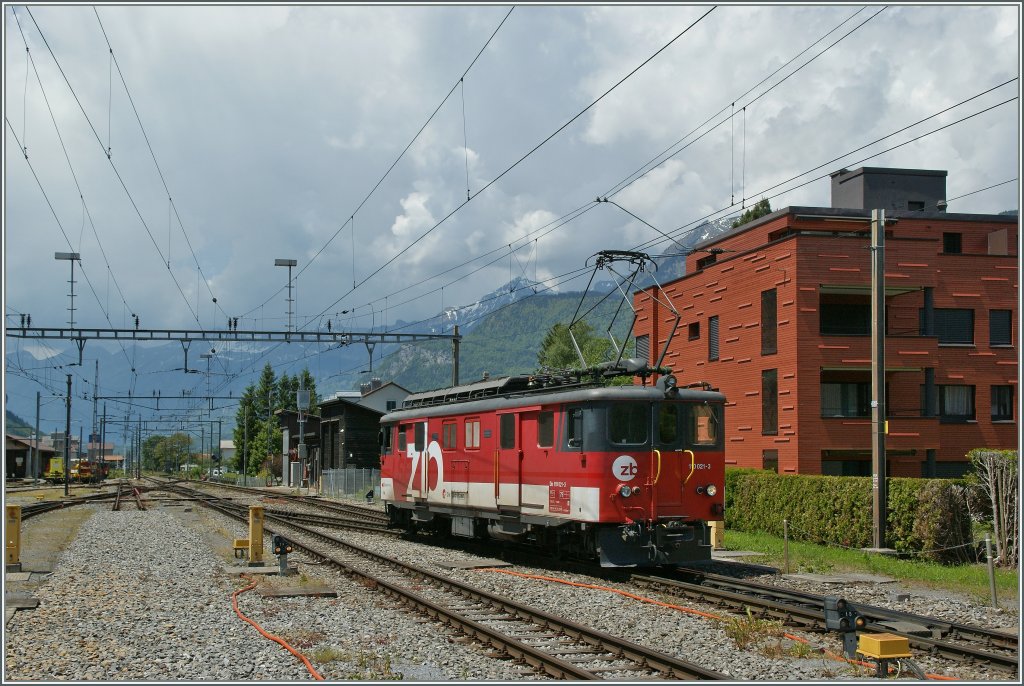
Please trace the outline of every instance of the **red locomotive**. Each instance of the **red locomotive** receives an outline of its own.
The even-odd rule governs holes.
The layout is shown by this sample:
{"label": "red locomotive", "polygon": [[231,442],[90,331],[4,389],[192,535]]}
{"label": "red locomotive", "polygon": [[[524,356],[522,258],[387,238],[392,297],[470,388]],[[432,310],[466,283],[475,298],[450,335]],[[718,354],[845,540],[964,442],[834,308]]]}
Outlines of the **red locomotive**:
{"label": "red locomotive", "polygon": [[[650,368],[638,359],[603,371],[603,375],[639,374],[645,385],[607,386],[581,377],[511,376],[410,395],[403,407],[382,417],[381,492],[392,526],[412,530],[421,528],[459,536],[518,541],[543,546],[556,553],[600,560],[601,566],[622,567],[688,564],[711,559],[710,521],[723,520],[724,500],[723,395],[707,388],[678,388],[668,369]],[[662,374],[654,385],[645,382],[653,374]]]}

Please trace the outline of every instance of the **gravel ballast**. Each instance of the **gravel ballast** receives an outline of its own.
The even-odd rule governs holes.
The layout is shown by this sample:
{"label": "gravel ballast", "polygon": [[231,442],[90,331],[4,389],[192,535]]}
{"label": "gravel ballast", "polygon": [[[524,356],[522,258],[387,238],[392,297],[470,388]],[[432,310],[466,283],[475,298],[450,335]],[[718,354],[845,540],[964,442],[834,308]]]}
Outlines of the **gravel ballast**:
{"label": "gravel ballast", "polygon": [[[79,506],[92,513],[58,560],[51,577],[32,592],[41,600],[38,609],[17,612],[5,627],[5,680],[304,681],[313,679],[300,661],[236,616],[231,604],[231,593],[249,582],[230,572],[238,562],[230,557],[230,538],[245,536],[245,525],[217,514],[178,506],[114,512],[95,506]],[[295,554],[300,574],[291,583],[321,583],[337,591],[339,597],[265,597],[254,590],[238,596],[239,609],[269,632],[290,641],[327,680],[517,681],[546,678],[410,611],[395,608],[391,599]],[[836,635],[797,634],[809,641],[809,650],[797,650],[789,639],[769,639],[741,650],[726,634],[726,623],[650,604],[613,593],[480,570],[449,569],[441,564],[473,556],[415,542],[347,532],[332,532],[338,536],[485,589],[727,674],[735,680],[845,680],[870,678],[870,671],[830,659],[822,650],[840,652]],[[852,600],[934,615],[951,614],[961,622],[1016,627],[1017,611],[994,612],[963,599],[912,594],[910,600],[892,604],[893,587],[859,584],[841,589]],[[921,658],[926,671],[971,680],[1007,680],[1007,674]],[[586,576],[515,566],[515,572],[550,576],[644,594],[632,585],[601,582]],[[44,515],[25,523],[23,536],[28,547]],[[806,590],[833,595],[836,589],[805,583]],[[259,583],[272,586],[283,580],[270,576]],[[684,605],[719,615],[722,610]]]}

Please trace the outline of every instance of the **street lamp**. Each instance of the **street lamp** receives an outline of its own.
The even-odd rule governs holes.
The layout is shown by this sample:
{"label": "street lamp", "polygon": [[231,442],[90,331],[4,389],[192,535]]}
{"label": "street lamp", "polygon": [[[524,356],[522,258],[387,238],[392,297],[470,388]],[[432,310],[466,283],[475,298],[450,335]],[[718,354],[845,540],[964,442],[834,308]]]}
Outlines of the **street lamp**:
{"label": "street lamp", "polygon": [[292,327],[292,305],[293,301],[292,296],[292,267],[297,266],[297,260],[293,259],[276,258],[275,261],[275,266],[288,266],[288,296],[287,300],[288,304],[288,322],[286,331],[290,332]]}
{"label": "street lamp", "polygon": [[62,260],[69,261],[71,267],[70,282],[70,287],[69,324],[69,328],[74,328],[74,263],[76,261],[80,261],[80,254],[76,252],[55,252],[54,257],[57,260]]}

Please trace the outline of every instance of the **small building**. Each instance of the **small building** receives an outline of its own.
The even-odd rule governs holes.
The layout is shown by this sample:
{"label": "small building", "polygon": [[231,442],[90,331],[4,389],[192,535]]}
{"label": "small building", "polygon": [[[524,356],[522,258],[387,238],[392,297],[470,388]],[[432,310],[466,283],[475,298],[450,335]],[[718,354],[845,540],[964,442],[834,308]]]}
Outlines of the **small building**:
{"label": "small building", "polygon": [[380,418],[385,412],[361,404],[358,400],[342,397],[320,403],[320,434],[319,443],[322,449],[322,469],[338,469],[351,467],[375,469],[380,467],[378,438]]}
{"label": "small building", "polygon": [[234,461],[236,453],[236,448],[233,440],[229,439],[222,439],[219,443],[219,449],[221,460],[221,466],[230,464]]}
{"label": "small building", "polygon": [[361,384],[360,390],[361,396],[357,402],[361,405],[373,409],[383,414],[401,408],[403,401],[411,392],[407,389],[394,382],[383,383],[380,378],[373,378],[370,383]]}
{"label": "small building", "polygon": [[35,475],[32,474],[31,457],[35,448],[36,441],[30,437],[17,436],[10,434],[5,434],[5,477],[10,479],[39,478],[45,473],[51,457],[56,455],[52,443],[46,439],[40,440],[38,446],[40,458],[38,463],[35,467]]}

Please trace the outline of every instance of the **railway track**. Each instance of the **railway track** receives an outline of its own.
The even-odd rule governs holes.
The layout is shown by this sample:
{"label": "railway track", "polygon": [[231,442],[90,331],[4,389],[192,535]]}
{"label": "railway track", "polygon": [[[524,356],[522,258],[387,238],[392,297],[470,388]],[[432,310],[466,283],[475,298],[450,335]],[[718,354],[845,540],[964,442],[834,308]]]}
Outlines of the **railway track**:
{"label": "railway track", "polygon": [[21,515],[22,520],[37,516],[54,510],[85,504],[112,498],[113,493],[100,493],[91,495],[77,497],[73,500],[45,501],[30,504],[22,506]]}
{"label": "railway track", "polygon": [[352,519],[360,519],[371,522],[387,523],[389,517],[383,512],[376,509],[332,501],[319,496],[312,496],[269,492],[265,489],[241,486],[216,482],[202,482],[202,487],[212,487],[249,493],[265,497],[285,500],[321,509],[329,510]]}
{"label": "railway track", "polygon": [[[723,680],[725,675],[576,623],[383,555],[290,520],[291,515],[265,513],[265,522],[275,524],[275,528],[265,525],[267,531],[285,536],[299,549],[428,616],[498,649],[552,677],[564,679],[601,680],[606,678],[635,680],[646,679]],[[238,520],[247,521],[247,507],[210,497],[198,502]],[[185,492],[185,486],[165,485],[168,489]]]}
{"label": "railway track", "polygon": [[112,511],[119,511],[121,507],[121,500],[126,491],[130,492],[134,497],[137,510],[144,511],[146,508],[142,499],[140,489],[136,487],[131,486],[123,480],[117,482],[117,491],[114,500]]}
{"label": "railway track", "polygon": [[[875,633],[889,633],[907,638],[911,647],[937,657],[986,666],[1016,675],[1019,668],[1018,640],[1016,636],[972,625],[960,624],[864,604],[852,603],[857,612],[867,620],[865,631]],[[674,597],[708,601],[744,613],[748,608],[761,616],[782,621],[786,625],[817,631],[825,631],[824,596],[693,570],[680,570],[690,581],[662,577],[633,575],[632,582]]]}

